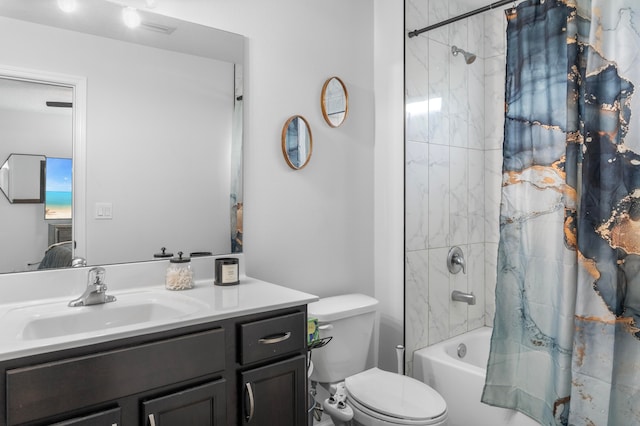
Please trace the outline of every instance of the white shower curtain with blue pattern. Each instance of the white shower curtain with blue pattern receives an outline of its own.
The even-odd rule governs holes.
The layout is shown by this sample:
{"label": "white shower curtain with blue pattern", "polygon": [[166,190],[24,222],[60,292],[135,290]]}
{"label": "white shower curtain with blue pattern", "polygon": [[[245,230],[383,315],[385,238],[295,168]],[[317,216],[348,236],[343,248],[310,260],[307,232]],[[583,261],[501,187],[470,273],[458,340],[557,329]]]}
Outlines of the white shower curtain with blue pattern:
{"label": "white shower curtain with blue pattern", "polygon": [[640,0],[527,0],[508,13],[505,133],[496,310],[483,402],[523,412],[544,425],[609,426],[640,425],[640,113],[640,99],[633,93],[640,78]]}

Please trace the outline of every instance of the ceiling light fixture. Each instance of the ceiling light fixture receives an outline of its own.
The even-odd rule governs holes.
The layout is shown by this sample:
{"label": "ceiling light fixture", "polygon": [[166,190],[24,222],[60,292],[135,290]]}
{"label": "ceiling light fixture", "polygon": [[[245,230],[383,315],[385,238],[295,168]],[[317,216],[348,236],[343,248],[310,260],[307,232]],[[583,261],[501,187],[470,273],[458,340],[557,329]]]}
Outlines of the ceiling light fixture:
{"label": "ceiling light fixture", "polygon": [[75,11],[77,7],[77,4],[76,0],[57,0],[57,4],[59,9],[66,13],[71,13]]}
{"label": "ceiling light fixture", "polygon": [[141,23],[141,18],[139,14],[137,9],[129,6],[128,6],[123,9],[122,15],[125,25],[130,28],[134,28],[138,27]]}

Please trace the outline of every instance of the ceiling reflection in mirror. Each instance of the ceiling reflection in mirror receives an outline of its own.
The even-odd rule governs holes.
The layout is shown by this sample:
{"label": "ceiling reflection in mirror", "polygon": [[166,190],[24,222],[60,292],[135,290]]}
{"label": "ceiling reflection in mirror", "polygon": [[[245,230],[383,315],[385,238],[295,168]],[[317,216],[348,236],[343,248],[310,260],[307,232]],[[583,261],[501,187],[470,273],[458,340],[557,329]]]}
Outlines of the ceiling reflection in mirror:
{"label": "ceiling reflection in mirror", "polygon": [[[1,125],[0,162],[14,153],[69,159],[80,151],[83,155],[73,159],[74,187],[85,188],[84,200],[74,197],[73,220],[45,219],[44,204],[11,204],[6,197],[0,196],[0,233],[11,236],[1,241],[0,273],[34,270],[58,241],[51,237],[61,233],[68,237],[72,221],[75,244],[73,256],[86,258],[89,265],[151,260],[162,246],[173,252],[208,252],[222,254],[242,251],[242,72],[244,37],[140,10],[143,25],[133,30],[122,25],[120,5],[101,0],[83,0],[73,14],[64,14],[57,8],[55,0],[3,0],[0,4],[0,36],[12,42],[0,45],[0,80],[4,69],[32,70],[53,75],[75,76],[86,80],[86,103],[81,114],[72,115],[84,125],[66,123],[64,132],[44,131],[48,118],[29,118],[30,127],[42,130],[29,137],[23,130],[8,134]],[[23,94],[6,94],[0,84],[0,109],[0,121],[22,114],[17,105]],[[71,102],[65,100],[66,107],[47,107],[40,115],[65,115],[71,120]],[[24,138],[36,139],[40,147],[28,147]],[[79,127],[85,133],[81,137],[77,134]]]}

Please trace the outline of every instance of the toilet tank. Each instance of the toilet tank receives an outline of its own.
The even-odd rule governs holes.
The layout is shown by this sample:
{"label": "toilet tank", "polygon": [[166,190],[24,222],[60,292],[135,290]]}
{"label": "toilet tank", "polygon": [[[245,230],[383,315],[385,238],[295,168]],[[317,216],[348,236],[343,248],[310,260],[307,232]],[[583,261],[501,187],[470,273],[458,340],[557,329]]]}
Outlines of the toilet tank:
{"label": "toilet tank", "polygon": [[377,299],[361,294],[346,294],[342,295],[324,298],[308,305],[308,316],[318,318],[320,339],[331,336],[331,341],[323,347],[312,350],[311,359],[314,367],[310,379],[322,383],[332,383],[341,381],[352,375],[365,370],[374,328],[376,307],[378,303]]}

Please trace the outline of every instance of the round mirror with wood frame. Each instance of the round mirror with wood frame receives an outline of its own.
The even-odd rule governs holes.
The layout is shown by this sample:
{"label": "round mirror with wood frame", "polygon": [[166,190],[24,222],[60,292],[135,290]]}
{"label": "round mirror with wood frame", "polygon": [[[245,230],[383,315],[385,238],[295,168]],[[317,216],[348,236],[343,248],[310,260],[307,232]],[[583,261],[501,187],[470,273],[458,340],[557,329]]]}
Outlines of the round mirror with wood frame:
{"label": "round mirror with wood frame", "polygon": [[326,80],[323,86],[321,94],[321,106],[323,116],[328,125],[335,128],[343,124],[348,114],[348,93],[345,85],[341,79],[335,76]]}
{"label": "round mirror with wood frame", "polygon": [[312,152],[313,145],[311,129],[306,119],[302,116],[298,115],[294,115],[288,119],[283,127],[282,134],[282,149],[285,160],[292,169],[299,170],[305,167],[309,162]]}

